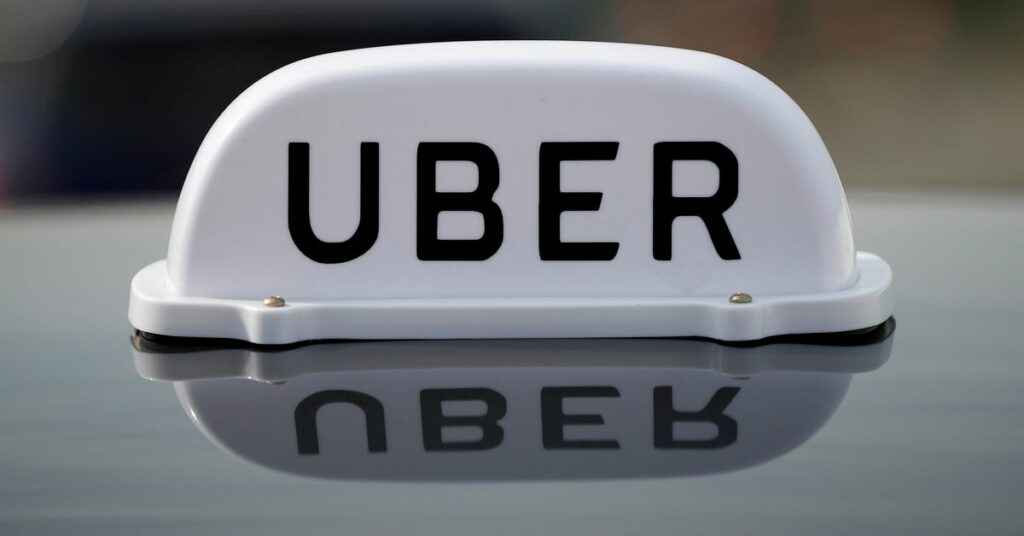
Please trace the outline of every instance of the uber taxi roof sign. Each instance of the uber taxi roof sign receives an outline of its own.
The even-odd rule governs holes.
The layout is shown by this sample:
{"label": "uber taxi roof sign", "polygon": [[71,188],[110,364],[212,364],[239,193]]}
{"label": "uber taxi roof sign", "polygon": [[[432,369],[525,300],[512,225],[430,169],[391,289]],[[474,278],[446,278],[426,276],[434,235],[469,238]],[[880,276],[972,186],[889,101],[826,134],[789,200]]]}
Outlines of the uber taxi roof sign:
{"label": "uber taxi roof sign", "polygon": [[571,42],[468,42],[387,47],[329,54],[300,61],[268,75],[238,97],[212,127],[194,160],[177,206],[167,259],[143,268],[132,281],[129,317],[138,331],[169,336],[227,338],[268,345],[325,339],[495,338],[700,336],[729,341],[755,340],[776,335],[851,331],[881,324],[893,313],[890,267],[877,256],[855,251],[845,197],[829,154],[808,118],[781,89],[745,66],[706,53],[650,46]]}

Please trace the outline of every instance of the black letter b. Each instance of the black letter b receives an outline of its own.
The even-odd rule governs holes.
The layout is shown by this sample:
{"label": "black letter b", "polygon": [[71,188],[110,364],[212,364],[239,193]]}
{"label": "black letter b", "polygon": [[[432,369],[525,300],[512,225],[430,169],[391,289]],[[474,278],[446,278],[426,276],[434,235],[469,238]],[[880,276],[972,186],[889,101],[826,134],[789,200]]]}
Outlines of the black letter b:
{"label": "black letter b", "polygon": [[[492,256],[501,246],[503,239],[503,221],[500,208],[492,199],[499,182],[499,168],[497,158],[491,149],[484,144],[468,142],[424,142],[419,144],[417,155],[417,257],[421,260],[431,261],[444,260],[485,260]],[[479,183],[477,189],[471,192],[436,192],[436,164],[440,161],[466,161],[474,163],[478,170]],[[480,213],[484,220],[484,233],[479,239],[438,239],[438,215],[445,211],[467,211]]]}

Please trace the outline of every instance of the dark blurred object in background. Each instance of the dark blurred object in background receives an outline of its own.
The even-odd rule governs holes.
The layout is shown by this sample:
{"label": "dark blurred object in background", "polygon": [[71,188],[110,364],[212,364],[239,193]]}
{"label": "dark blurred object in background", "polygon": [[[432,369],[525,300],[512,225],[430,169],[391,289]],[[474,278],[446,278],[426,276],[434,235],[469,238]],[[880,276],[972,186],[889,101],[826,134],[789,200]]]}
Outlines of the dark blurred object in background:
{"label": "dark blurred object in background", "polygon": [[927,185],[1024,185],[1024,161],[1016,158],[1024,122],[1024,62],[1024,3],[1009,1],[758,0],[476,1],[351,0],[341,1],[65,0],[59,3],[18,0],[0,3],[0,198],[178,190],[204,134],[222,110],[249,85],[275,69],[304,57],[346,49],[414,42],[491,39],[582,39],[639,42],[710,51],[750,65],[783,86],[806,110],[825,138],[846,184]]}
{"label": "dark blurred object in background", "polygon": [[46,3],[19,2],[6,7],[4,30],[31,35],[40,24],[61,28],[67,41],[48,56],[44,46],[32,44],[33,58],[19,53],[15,38],[2,40],[20,62],[0,64],[2,170],[4,189],[13,196],[52,193],[78,194],[179,189],[201,140],[218,115],[244,89],[273,70],[303,58],[340,50],[393,44],[453,40],[533,38],[527,21],[514,18],[494,3],[476,2],[461,7],[453,3],[296,1],[292,2],[224,2],[189,0],[123,2],[109,1]]}

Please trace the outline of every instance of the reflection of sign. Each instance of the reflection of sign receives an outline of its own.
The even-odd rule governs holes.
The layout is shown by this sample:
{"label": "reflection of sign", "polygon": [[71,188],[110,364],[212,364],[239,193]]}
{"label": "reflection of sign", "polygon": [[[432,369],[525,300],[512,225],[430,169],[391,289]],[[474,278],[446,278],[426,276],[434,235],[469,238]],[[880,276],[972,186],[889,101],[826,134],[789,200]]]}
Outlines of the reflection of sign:
{"label": "reflection of sign", "polygon": [[593,478],[703,474],[736,469],[769,461],[803,442],[827,421],[841,400],[850,380],[850,374],[769,373],[739,380],[708,371],[680,368],[585,368],[514,367],[493,369],[453,368],[320,373],[297,377],[275,385],[243,379],[211,380],[177,383],[178,396],[214,443],[248,460],[289,472],[331,478],[474,480],[485,479]]}
{"label": "reflection of sign", "polygon": [[466,480],[613,478],[704,474],[738,469],[765,462],[799,446],[825,424],[843,398],[853,373],[874,370],[888,358],[892,340],[884,327],[872,344],[834,347],[776,344],[744,349],[691,340],[575,340],[387,341],[308,345],[285,351],[245,348],[184,351],[180,346],[159,355],[160,346],[136,337],[135,366],[144,377],[174,382],[180,401],[205,435],[226,451],[260,465],[302,475],[339,479]]}
{"label": "reflection of sign", "polygon": [[388,47],[320,56],[289,65],[253,85],[226,110],[205,139],[187,178],[176,214],[167,259],[140,270],[133,282],[129,318],[138,330],[168,336],[230,338],[271,345],[323,339],[532,338],[702,336],[738,342],[785,334],[840,332],[878,326],[892,314],[889,267],[879,257],[855,251],[845,198],[827,150],[803,112],[775,84],[734,62],[702,53],[636,45],[541,42],[491,42]]}
{"label": "reflection of sign", "polygon": [[[505,429],[500,421],[507,414],[507,398],[493,388],[470,388],[422,389],[420,393],[422,443],[424,451],[485,450],[499,446],[504,439]],[[653,447],[661,449],[718,449],[731,445],[737,439],[737,422],[725,413],[726,408],[741,389],[737,387],[720,387],[702,408],[696,411],[679,411],[672,406],[672,386],[658,386],[653,389]],[[620,449],[620,443],[614,439],[565,439],[565,427],[573,425],[602,425],[605,421],[600,414],[564,413],[564,401],[568,398],[619,398],[619,390],[613,386],[574,386],[570,387],[545,387],[541,389],[541,416],[542,444],[544,449]],[[317,415],[322,406],[339,403],[352,404],[361,410],[365,419],[368,452],[387,452],[386,425],[384,405],[374,397],[353,390],[326,390],[311,394],[300,402],[295,411],[295,427],[299,455],[320,454]],[[676,423],[711,424],[715,431],[709,438],[677,438],[673,428]],[[480,401],[486,408],[482,413],[473,415],[445,415],[444,403],[455,401]],[[444,440],[444,428],[476,428],[481,433],[478,440]]]}

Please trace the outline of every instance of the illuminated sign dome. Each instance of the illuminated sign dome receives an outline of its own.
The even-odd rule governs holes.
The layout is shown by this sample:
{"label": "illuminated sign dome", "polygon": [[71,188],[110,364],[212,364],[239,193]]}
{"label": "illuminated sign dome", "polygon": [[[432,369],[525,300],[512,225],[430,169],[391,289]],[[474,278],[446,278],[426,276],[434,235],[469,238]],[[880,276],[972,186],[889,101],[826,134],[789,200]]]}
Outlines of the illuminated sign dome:
{"label": "illuminated sign dome", "polygon": [[212,127],[192,164],[176,211],[167,259],[143,268],[132,282],[130,320],[142,332],[173,336],[228,338],[273,345],[317,339],[702,336],[725,340],[755,340],[775,335],[850,331],[878,325],[892,315],[889,267],[879,257],[855,251],[846,199],[827,149],[807,117],[783,91],[758,73],[729,60],[704,53],[651,46],[566,42],[469,42],[388,47],[330,54],[299,61],[264,77],[235,100]]}

